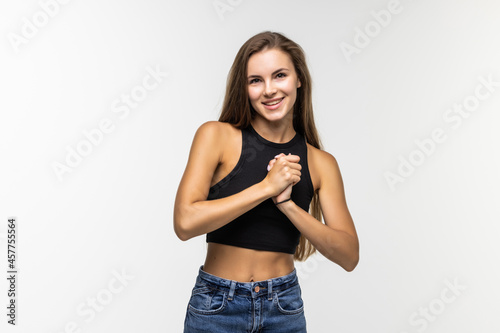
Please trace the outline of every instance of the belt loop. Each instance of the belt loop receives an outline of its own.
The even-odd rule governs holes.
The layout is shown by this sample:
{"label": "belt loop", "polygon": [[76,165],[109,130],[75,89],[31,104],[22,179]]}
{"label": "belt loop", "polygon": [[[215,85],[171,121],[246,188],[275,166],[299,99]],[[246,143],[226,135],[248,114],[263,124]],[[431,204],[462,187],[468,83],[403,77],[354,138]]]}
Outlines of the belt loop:
{"label": "belt loop", "polygon": [[228,300],[232,300],[234,295],[236,285],[236,281],[232,280],[231,283],[230,289],[228,297]]}
{"label": "belt loop", "polygon": [[272,279],[269,279],[268,282],[268,300],[270,300],[271,302],[272,298]]}

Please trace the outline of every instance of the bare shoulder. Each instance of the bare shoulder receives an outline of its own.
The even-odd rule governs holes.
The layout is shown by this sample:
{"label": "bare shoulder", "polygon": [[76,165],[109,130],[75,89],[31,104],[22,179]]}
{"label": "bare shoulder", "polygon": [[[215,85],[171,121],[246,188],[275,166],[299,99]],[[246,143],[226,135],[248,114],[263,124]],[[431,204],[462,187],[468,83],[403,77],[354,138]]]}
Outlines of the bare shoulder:
{"label": "bare shoulder", "polygon": [[202,134],[218,136],[216,135],[221,133],[220,132],[220,131],[226,128],[225,123],[213,120],[214,121],[207,121],[201,124],[198,129],[197,131],[202,132]]}
{"label": "bare shoulder", "polygon": [[241,145],[241,131],[232,124],[226,122],[214,121],[207,121],[200,125],[195,135],[194,141],[198,144],[204,147],[204,149],[208,150],[212,156],[216,156],[218,165],[227,162],[227,157],[236,154],[235,150]]}
{"label": "bare shoulder", "polygon": [[208,193],[211,179],[221,160],[223,151],[220,143],[223,142],[224,128],[228,127],[217,121],[208,121],[201,124],[197,129],[194,135],[188,159],[184,173],[180,183],[177,198],[179,204],[189,203],[205,199]]}
{"label": "bare shoulder", "polygon": [[221,142],[229,136],[233,135],[239,131],[234,125],[226,122],[222,122],[214,120],[212,121],[207,121],[199,126],[198,131],[202,132],[206,135],[210,135],[218,139],[222,139]]}
{"label": "bare shoulder", "polygon": [[340,176],[340,171],[339,166],[335,157],[330,153],[324,150],[319,149],[307,143],[308,155],[308,164],[315,191],[316,190],[321,188],[321,184],[333,176]]}
{"label": "bare shoulder", "polygon": [[229,131],[231,126],[229,124],[217,121],[206,121],[199,126],[195,134],[195,138],[203,142],[208,143],[212,145],[211,149],[213,150],[218,149],[227,137]]}

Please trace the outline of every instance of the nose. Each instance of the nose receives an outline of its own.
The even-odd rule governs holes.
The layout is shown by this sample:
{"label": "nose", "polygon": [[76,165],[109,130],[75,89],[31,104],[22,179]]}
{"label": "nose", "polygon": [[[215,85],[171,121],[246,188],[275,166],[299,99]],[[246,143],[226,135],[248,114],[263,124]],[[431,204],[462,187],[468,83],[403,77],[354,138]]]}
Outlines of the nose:
{"label": "nose", "polygon": [[276,94],[276,89],[271,82],[268,81],[265,87],[264,94],[266,97],[270,97]]}

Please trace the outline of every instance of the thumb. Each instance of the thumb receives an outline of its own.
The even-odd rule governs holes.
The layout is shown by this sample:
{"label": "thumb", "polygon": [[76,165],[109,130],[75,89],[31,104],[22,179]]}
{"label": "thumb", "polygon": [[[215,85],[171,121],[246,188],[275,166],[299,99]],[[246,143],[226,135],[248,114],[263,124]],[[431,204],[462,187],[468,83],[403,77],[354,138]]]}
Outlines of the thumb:
{"label": "thumb", "polygon": [[267,167],[267,170],[270,171],[274,165],[276,161],[276,159],[272,159],[272,161],[271,159]]}

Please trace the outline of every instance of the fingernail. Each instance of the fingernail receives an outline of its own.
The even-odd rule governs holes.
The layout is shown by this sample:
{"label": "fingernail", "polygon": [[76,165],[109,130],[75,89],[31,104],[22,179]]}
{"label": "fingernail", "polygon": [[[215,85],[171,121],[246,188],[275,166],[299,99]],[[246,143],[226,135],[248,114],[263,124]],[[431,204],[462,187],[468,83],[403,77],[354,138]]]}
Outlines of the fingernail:
{"label": "fingernail", "polygon": [[278,158],[280,154],[279,154],[274,157],[274,158]]}
{"label": "fingernail", "polygon": [[270,165],[267,166],[267,171],[270,171]]}

